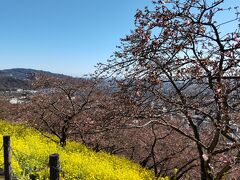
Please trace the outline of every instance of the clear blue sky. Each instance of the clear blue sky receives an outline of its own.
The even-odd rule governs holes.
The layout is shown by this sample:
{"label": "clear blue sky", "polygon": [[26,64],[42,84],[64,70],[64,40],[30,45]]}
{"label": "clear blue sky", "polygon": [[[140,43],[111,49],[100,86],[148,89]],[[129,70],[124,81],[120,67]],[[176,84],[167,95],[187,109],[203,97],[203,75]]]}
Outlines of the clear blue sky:
{"label": "clear blue sky", "polygon": [[81,75],[86,73],[93,72],[95,64],[100,61],[106,61],[119,43],[119,39],[130,32],[130,29],[133,28],[133,17],[137,8],[143,8],[151,0],[0,0],[0,69],[12,68],[19,67],[41,69],[56,72],[73,75]]}
{"label": "clear blue sky", "polygon": [[[146,5],[150,5],[150,0],[0,0],[0,69],[15,68],[31,68],[45,70],[77,76],[92,72],[94,71],[94,66],[98,62],[104,62],[112,53],[115,49],[116,45],[119,45],[120,38],[129,33],[133,26],[134,15],[137,8],[141,9]],[[226,1],[239,2],[239,0],[228,0]]]}

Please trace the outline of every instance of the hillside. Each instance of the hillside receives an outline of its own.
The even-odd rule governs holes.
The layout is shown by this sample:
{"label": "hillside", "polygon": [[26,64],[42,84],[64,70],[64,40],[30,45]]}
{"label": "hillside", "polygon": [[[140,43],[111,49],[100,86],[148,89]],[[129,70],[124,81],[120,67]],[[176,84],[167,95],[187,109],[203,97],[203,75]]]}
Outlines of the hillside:
{"label": "hillside", "polygon": [[45,74],[49,76],[58,77],[66,77],[65,75],[53,73],[46,71],[30,69],[18,68],[13,68],[15,69],[10,69],[0,70],[0,91],[12,90],[21,89],[31,89],[31,82],[34,78],[35,80],[35,75],[40,74]]}
{"label": "hillside", "polygon": [[0,91],[14,90],[19,89],[30,89],[31,87],[31,85],[29,81],[19,79],[9,76],[0,76]]}
{"label": "hillside", "polygon": [[[106,153],[102,152],[97,153],[90,150],[81,144],[74,142],[68,142],[67,147],[63,149],[53,142],[46,138],[36,131],[23,125],[16,125],[10,124],[4,121],[0,121],[0,135],[9,134],[11,137],[13,158],[12,156],[13,173],[20,179],[29,179],[30,176],[34,176],[39,177],[36,179],[46,179],[49,175],[47,164],[49,154],[56,153],[60,154],[60,160],[62,172],[61,173],[61,179],[87,179],[92,180],[97,179],[126,180],[124,179],[139,180],[143,179],[146,180],[155,179],[152,172],[142,168],[138,165],[127,160],[126,159],[110,155]],[[0,164],[3,163],[2,153],[0,153]],[[163,177],[158,179],[164,179]],[[2,143],[1,139],[0,143]]]}

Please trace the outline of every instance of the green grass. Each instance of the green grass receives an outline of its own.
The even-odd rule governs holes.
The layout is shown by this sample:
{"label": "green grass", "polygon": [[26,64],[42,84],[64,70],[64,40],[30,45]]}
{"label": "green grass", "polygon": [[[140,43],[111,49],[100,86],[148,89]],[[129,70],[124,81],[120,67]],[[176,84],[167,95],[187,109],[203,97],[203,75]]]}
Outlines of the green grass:
{"label": "green grass", "polygon": [[[11,135],[11,145],[13,150],[12,159],[13,173],[20,179],[30,179],[30,177],[34,175],[39,179],[48,179],[49,175],[49,170],[47,166],[48,162],[48,158],[50,154],[57,153],[60,155],[61,173],[61,179],[75,179],[98,180],[146,180],[155,179],[154,174],[150,171],[143,168],[127,159],[115,156],[102,152],[97,153],[76,142],[68,142],[66,147],[62,148],[58,145],[47,138],[43,137],[40,133],[33,129],[22,125],[11,124],[0,119],[0,135]],[[3,154],[1,150],[0,157],[0,164],[3,164]],[[1,137],[0,142],[2,145],[2,139]],[[163,177],[158,179],[164,179]]]}

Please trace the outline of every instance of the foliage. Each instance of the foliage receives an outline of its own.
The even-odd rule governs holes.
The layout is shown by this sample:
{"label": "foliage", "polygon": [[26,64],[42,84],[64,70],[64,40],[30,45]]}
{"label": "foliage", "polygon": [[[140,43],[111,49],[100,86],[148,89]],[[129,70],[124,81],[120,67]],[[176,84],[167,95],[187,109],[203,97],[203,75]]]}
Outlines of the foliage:
{"label": "foliage", "polygon": [[97,83],[94,81],[83,79],[67,77],[50,77],[46,75],[39,75],[36,79],[33,84],[34,87],[37,91],[37,93],[30,97],[30,103],[27,104],[25,108],[27,116],[28,122],[37,129],[41,131],[47,131],[56,136],[61,146],[65,146],[67,140],[71,135],[76,134],[83,134],[79,127],[86,126],[91,124],[87,118],[85,118],[87,114],[91,111],[95,110],[94,100],[94,96]]}
{"label": "foliage", "polygon": [[[138,165],[131,162],[121,157],[112,156],[106,153],[102,152],[97,153],[90,150],[81,144],[74,142],[69,142],[65,148],[60,147],[60,146],[33,129],[27,127],[23,125],[10,124],[10,123],[4,121],[0,121],[0,134],[3,135],[7,134],[11,136],[13,173],[20,179],[28,179],[32,176],[35,176],[39,179],[48,179],[49,174],[48,163],[48,158],[49,154],[56,153],[60,153],[61,175],[62,179],[127,179],[154,179],[154,176],[152,172],[142,168]],[[0,161],[1,165],[3,162],[3,157],[1,152]],[[3,143],[1,138],[0,143]]]}
{"label": "foliage", "polygon": [[[156,142],[162,140],[160,126],[167,127],[169,134],[176,131],[174,142],[185,146],[187,158],[182,161],[178,161],[178,167],[177,178],[182,178],[189,170],[196,175],[193,179],[221,179],[229,172],[233,178],[235,172],[239,171],[240,146],[238,129],[240,122],[239,114],[240,88],[240,28],[239,24],[240,18],[239,7],[226,7],[225,0],[160,0],[152,2],[153,7],[147,7],[143,10],[138,10],[135,16],[135,29],[131,33],[121,40],[121,44],[106,64],[99,64],[98,75],[114,76],[119,86],[118,98],[127,108],[122,110],[126,112],[122,119],[129,119],[128,127],[144,127],[153,125],[158,127],[153,128],[154,142],[151,146],[151,156],[145,160],[152,163],[156,173],[161,169],[163,159],[162,152],[157,150]],[[187,143],[180,141],[180,137],[186,139]],[[167,165],[171,163],[167,157]],[[225,29],[227,25],[232,28]],[[220,18],[226,15],[226,19]]]}

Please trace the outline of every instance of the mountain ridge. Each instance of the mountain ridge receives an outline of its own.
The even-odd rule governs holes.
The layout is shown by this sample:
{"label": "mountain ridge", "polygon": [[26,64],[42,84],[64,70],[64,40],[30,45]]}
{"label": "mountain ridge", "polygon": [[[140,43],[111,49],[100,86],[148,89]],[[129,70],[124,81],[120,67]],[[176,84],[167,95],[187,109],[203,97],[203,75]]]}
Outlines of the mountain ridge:
{"label": "mountain ridge", "polygon": [[42,70],[31,69],[27,68],[14,68],[10,69],[4,69],[0,70],[0,91],[14,90],[19,89],[31,89],[31,84],[32,80],[34,80],[36,75],[39,74],[45,74],[49,76],[56,77],[60,77],[58,78],[65,77],[71,77],[66,75],[65,75]]}

